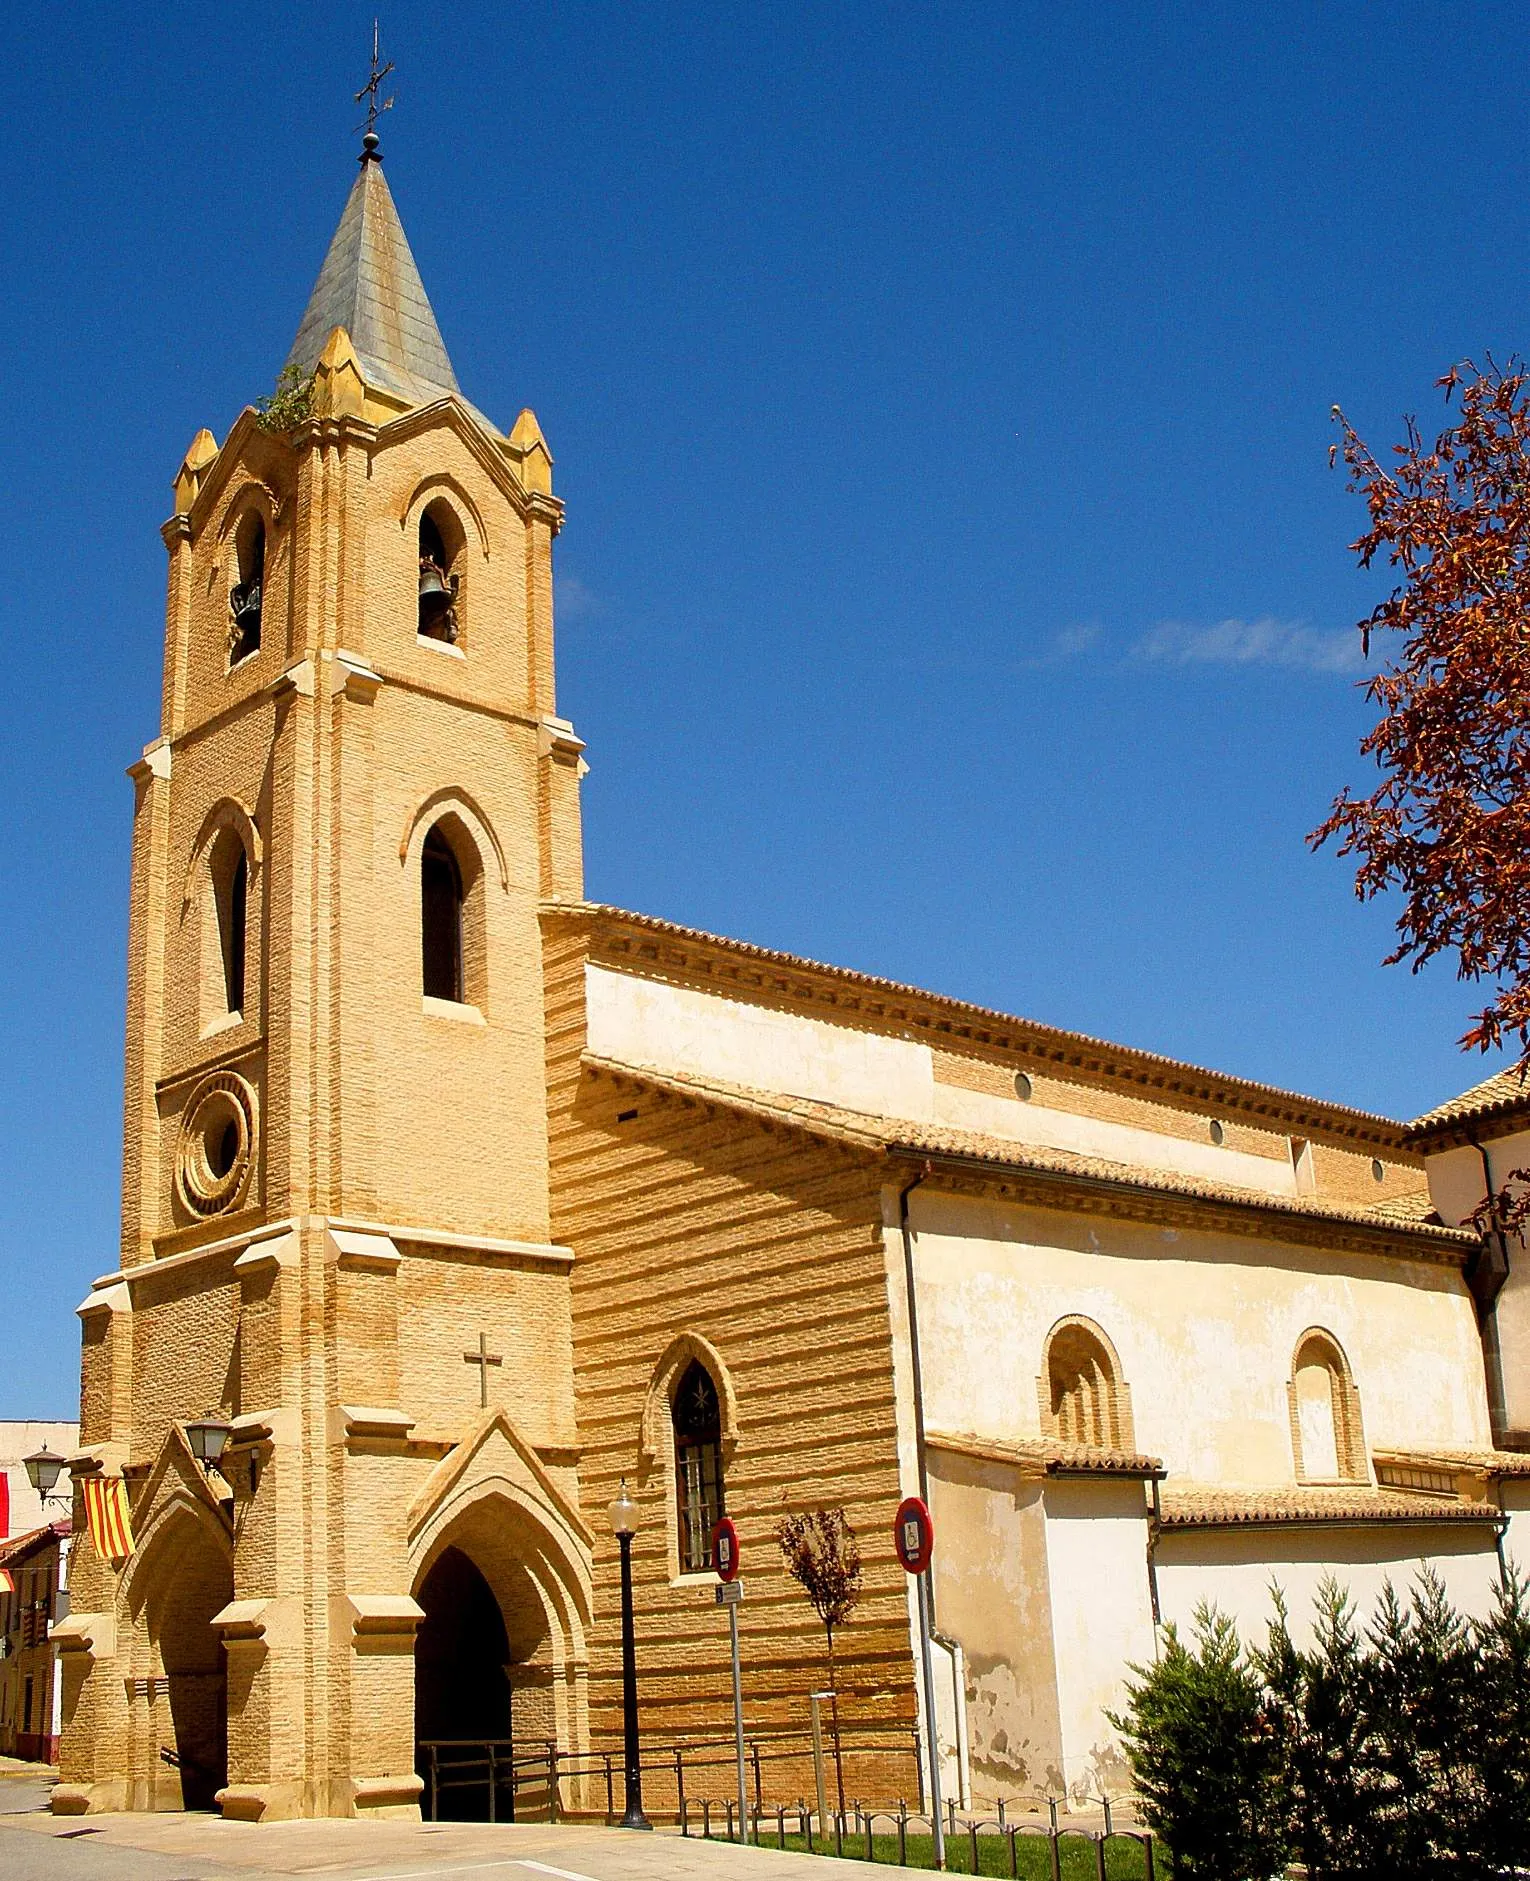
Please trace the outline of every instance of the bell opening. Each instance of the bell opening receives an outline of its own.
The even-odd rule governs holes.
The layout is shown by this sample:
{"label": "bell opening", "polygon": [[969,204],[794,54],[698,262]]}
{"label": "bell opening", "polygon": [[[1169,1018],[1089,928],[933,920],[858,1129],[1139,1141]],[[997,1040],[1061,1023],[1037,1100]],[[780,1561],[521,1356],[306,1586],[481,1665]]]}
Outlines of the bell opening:
{"label": "bell opening", "polygon": [[448,547],[441,524],[430,509],[421,516],[419,531],[419,575],[417,628],[420,636],[454,644],[459,636],[455,607],[459,579],[452,566],[455,557]]}

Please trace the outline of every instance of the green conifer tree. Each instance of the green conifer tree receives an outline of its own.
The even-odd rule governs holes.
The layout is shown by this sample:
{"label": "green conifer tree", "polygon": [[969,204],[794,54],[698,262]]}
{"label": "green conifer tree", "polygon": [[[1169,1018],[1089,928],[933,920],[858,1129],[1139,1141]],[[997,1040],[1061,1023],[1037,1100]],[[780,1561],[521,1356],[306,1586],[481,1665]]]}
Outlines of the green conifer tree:
{"label": "green conifer tree", "polygon": [[1127,1747],[1145,1822],[1169,1845],[1176,1874],[1188,1881],[1267,1881],[1284,1867],[1285,1849],[1281,1826],[1279,1774],[1282,1749],[1265,1708],[1260,1677],[1244,1652],[1233,1621],[1202,1603],[1195,1613],[1193,1649],[1187,1648],[1172,1625],[1165,1628],[1163,1655],[1153,1667],[1133,1667],[1126,1715],[1110,1719]]}

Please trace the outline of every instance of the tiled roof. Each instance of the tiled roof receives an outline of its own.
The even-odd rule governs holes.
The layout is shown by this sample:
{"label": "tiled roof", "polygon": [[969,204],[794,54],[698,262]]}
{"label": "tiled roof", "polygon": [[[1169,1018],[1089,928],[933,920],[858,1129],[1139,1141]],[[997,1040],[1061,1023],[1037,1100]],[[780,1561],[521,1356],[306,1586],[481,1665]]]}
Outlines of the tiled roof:
{"label": "tiled roof", "polygon": [[[1403,1147],[1403,1125],[1394,1119],[1027,1019],[859,971],[826,964],[605,904],[544,902],[541,913],[549,919],[583,918],[601,923],[616,934],[625,929],[717,952],[776,972],[758,981],[765,986],[798,975],[801,991],[821,994],[820,1004],[840,1009],[845,1023],[906,1004],[921,1036],[957,1049],[968,1040],[1010,1052],[1045,1071],[1049,1064],[1099,1079],[1153,1101],[1192,1104],[1208,1112],[1236,1112],[1267,1130],[1323,1131],[1392,1151]],[[719,992],[737,994],[731,981],[717,980]],[[640,968],[650,964],[644,955],[634,962]]]}
{"label": "tiled roof", "polygon": [[1161,1527],[1173,1529],[1390,1523],[1500,1523],[1500,1511],[1491,1504],[1459,1502],[1432,1495],[1374,1489],[1364,1485],[1329,1487],[1275,1485],[1243,1488],[1166,1486],[1160,1493]]}
{"label": "tiled roof", "polygon": [[928,1432],[925,1440],[931,1448],[1019,1466],[1025,1472],[1046,1475],[1084,1474],[1136,1478],[1161,1477],[1164,1473],[1163,1460],[1149,1455],[1069,1443],[1046,1437],[1030,1439],[992,1439],[969,1433]]}
{"label": "tiled roof", "polygon": [[379,161],[364,160],[326,254],[287,361],[306,376],[313,370],[332,330],[339,325],[350,334],[365,380],[414,404],[427,404],[447,394],[459,394],[456,377]]}
{"label": "tiled roof", "polygon": [[0,1542],[0,1566],[6,1566],[25,1557],[54,1540],[69,1536],[72,1523],[66,1518],[23,1533]]}
{"label": "tiled roof", "polygon": [[1405,1128],[1407,1138],[1424,1138],[1449,1131],[1452,1127],[1512,1114],[1522,1107],[1530,1107],[1530,1083],[1516,1065],[1499,1072],[1416,1119]]}
{"label": "tiled roof", "polygon": [[1398,1196],[1369,1205],[1369,1212],[1388,1220],[1438,1226],[1442,1225],[1434,1207],[1431,1195],[1426,1188],[1415,1192]]}
{"label": "tiled roof", "polygon": [[1185,1199],[1235,1212],[1240,1218],[1274,1232],[1278,1223],[1290,1229],[1301,1223],[1324,1223],[1386,1236],[1405,1236],[1410,1243],[1440,1258],[1461,1259],[1478,1246],[1478,1238],[1469,1231],[1383,1217],[1373,1210],[1340,1206],[1311,1197],[1279,1197],[971,1131],[904,1120],[672,1071],[663,1071],[586,1054],[583,1062],[593,1072],[626,1078],[675,1095],[722,1106],[765,1122],[793,1125],[809,1133],[877,1153],[930,1157],[1109,1187],[1121,1192]]}
{"label": "tiled roof", "polygon": [[1426,1446],[1404,1449],[1377,1447],[1373,1453],[1376,1462],[1401,1465],[1415,1464],[1428,1468],[1511,1478],[1530,1478],[1530,1454],[1489,1449],[1465,1449]]}

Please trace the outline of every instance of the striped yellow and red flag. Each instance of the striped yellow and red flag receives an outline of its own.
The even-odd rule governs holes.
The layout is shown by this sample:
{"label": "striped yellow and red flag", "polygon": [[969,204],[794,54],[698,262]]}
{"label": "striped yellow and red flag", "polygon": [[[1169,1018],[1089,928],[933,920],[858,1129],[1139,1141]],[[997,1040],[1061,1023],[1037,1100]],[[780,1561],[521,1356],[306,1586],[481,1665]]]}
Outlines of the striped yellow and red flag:
{"label": "striped yellow and red flag", "polygon": [[134,1545],[129,1505],[124,1481],[121,1476],[87,1475],[82,1482],[88,1524],[93,1543],[103,1559],[114,1562],[125,1558],[132,1553]]}
{"label": "striped yellow and red flag", "polygon": [[0,1592],[7,1593],[15,1593],[14,1577],[8,1569],[0,1568]]}

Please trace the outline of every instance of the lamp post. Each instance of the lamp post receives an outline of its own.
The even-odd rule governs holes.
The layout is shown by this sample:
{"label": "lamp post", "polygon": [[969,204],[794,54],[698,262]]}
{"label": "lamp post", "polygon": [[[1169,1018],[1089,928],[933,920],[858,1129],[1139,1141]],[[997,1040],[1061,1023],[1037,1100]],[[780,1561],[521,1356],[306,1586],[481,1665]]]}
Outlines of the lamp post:
{"label": "lamp post", "polygon": [[231,1423],[215,1414],[210,1414],[199,1419],[189,1421],[184,1427],[186,1438],[193,1455],[205,1471],[217,1468],[225,1448],[232,1434]]}
{"label": "lamp post", "polygon": [[631,1829],[652,1830],[642,1808],[640,1755],[638,1727],[634,1623],[631,1568],[631,1544],[638,1525],[638,1507],[629,1495],[624,1477],[616,1497],[609,1506],[610,1527],[619,1544],[621,1571],[624,1749],[625,1771],[625,1813],[620,1826]]}
{"label": "lamp post", "polygon": [[26,1457],[23,1461],[28,1478],[44,1510],[51,1501],[68,1507],[68,1498],[54,1494],[55,1487],[65,1464],[65,1458],[45,1448]]}

